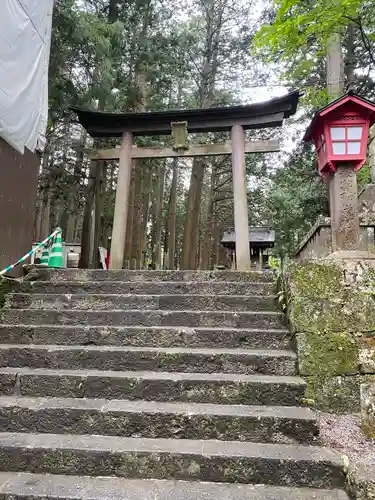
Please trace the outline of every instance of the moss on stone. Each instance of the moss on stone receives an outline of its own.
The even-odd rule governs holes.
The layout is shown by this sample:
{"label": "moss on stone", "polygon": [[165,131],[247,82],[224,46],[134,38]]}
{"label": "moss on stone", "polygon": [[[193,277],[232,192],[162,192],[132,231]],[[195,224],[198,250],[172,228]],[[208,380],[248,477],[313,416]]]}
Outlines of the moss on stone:
{"label": "moss on stone", "polygon": [[18,281],[0,276],[0,308],[3,308],[6,302],[6,295],[14,290],[18,284]]}
{"label": "moss on stone", "polygon": [[293,297],[308,297],[314,299],[318,298],[323,299],[329,299],[340,294],[345,286],[343,279],[343,272],[339,267],[333,264],[324,264],[312,262],[298,262],[291,265],[287,270],[286,277],[290,288],[290,292]]}
{"label": "moss on stone", "polygon": [[358,349],[357,344],[353,336],[348,332],[309,332],[297,334],[297,342],[299,369],[301,375],[324,376],[331,376],[343,374],[357,373],[359,366]]}
{"label": "moss on stone", "polygon": [[365,375],[361,377],[360,393],[361,401],[361,422],[362,428],[365,434],[371,439],[375,439],[375,375]]}
{"label": "moss on stone", "polygon": [[339,413],[358,412],[360,408],[360,379],[359,375],[349,376],[344,376],[324,377],[318,375],[305,377],[307,381],[306,400],[311,401],[311,406],[324,411]]}
{"label": "moss on stone", "polygon": [[364,434],[369,438],[371,439],[375,439],[375,429],[369,424],[365,422],[362,422],[361,426]]}
{"label": "moss on stone", "polygon": [[156,358],[157,358],[159,362],[159,366],[167,368],[171,365],[176,365],[177,362],[180,361],[181,355],[180,353],[174,353],[170,352],[171,353],[165,353],[157,354]]}
{"label": "moss on stone", "polygon": [[348,492],[351,496],[357,500],[375,500],[375,465],[372,463],[366,463],[362,461],[357,462],[351,461],[346,471],[347,487]]}
{"label": "moss on stone", "polygon": [[330,300],[317,298],[313,299],[299,296],[293,297],[289,301],[288,316],[294,332],[315,332],[334,331],[339,332],[343,331],[362,332],[373,330],[375,325],[375,305],[373,299],[363,292],[354,290],[352,293],[346,293],[341,298],[333,297]]}
{"label": "moss on stone", "polygon": [[364,374],[371,374],[375,373],[375,346],[370,344],[371,343],[364,342],[362,337],[359,337],[358,342],[359,357],[360,365],[360,372]]}
{"label": "moss on stone", "polygon": [[300,374],[308,377],[308,386],[305,399],[316,407],[324,410],[341,412],[359,410],[359,371],[371,373],[371,369],[362,370],[363,356],[362,336],[366,338],[365,342],[372,344],[373,338],[367,339],[368,333],[375,330],[375,303],[374,298],[375,268],[350,264],[347,269],[344,262],[295,262],[286,269],[284,280],[284,288],[288,305],[288,319],[293,332],[296,336]]}

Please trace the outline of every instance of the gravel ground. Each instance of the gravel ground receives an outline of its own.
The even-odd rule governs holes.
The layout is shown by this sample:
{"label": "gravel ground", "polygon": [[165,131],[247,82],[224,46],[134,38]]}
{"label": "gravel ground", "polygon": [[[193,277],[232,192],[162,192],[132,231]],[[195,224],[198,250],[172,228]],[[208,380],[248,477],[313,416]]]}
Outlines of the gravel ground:
{"label": "gravel ground", "polygon": [[368,439],[362,431],[360,415],[356,414],[338,415],[316,412],[320,428],[320,437],[323,445],[330,447],[338,451],[339,453],[348,457],[350,462],[355,462],[359,464],[369,464],[375,466],[375,440]]}

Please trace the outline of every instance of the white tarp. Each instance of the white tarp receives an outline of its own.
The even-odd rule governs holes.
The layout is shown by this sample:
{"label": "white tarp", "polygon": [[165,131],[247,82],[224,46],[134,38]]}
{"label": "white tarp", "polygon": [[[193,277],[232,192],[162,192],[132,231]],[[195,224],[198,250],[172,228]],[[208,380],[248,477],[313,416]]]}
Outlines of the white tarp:
{"label": "white tarp", "polygon": [[0,0],[0,136],[19,152],[23,153],[25,147],[34,152],[37,147],[42,148],[44,144],[44,135],[46,130],[48,105],[48,69],[52,20],[53,0]]}

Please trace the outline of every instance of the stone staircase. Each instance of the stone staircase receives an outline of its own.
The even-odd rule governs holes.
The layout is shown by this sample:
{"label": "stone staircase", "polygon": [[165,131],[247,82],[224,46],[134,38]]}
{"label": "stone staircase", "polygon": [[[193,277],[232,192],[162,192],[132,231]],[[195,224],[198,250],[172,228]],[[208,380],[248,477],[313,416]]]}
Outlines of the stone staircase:
{"label": "stone staircase", "polygon": [[339,458],[335,453],[319,446],[317,425],[313,413],[300,405],[305,389],[305,382],[296,375],[296,356],[290,346],[283,316],[276,308],[273,283],[267,275],[235,272],[98,271],[34,269],[14,292],[7,295],[0,325],[0,499],[25,499],[238,500],[278,500],[347,499]]}

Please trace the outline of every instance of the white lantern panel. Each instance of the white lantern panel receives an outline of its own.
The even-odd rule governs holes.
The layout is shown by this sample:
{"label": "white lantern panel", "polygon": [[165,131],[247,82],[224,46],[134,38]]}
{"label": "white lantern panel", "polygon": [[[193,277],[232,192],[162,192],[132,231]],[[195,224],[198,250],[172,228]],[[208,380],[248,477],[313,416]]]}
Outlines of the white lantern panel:
{"label": "white lantern panel", "polygon": [[333,140],[345,140],[345,127],[332,127],[330,128],[331,138]]}
{"label": "white lantern panel", "polygon": [[346,146],[345,142],[333,142],[332,144],[333,150],[333,154],[336,155],[342,155],[346,154]]}
{"label": "white lantern panel", "polygon": [[348,142],[347,144],[348,150],[348,154],[360,154],[360,152],[361,142]]}
{"label": "white lantern panel", "polygon": [[348,127],[347,130],[348,137],[347,137],[349,140],[358,139],[360,140],[362,137],[362,132],[363,128],[362,126],[358,126],[354,127],[350,126],[352,127]]}

